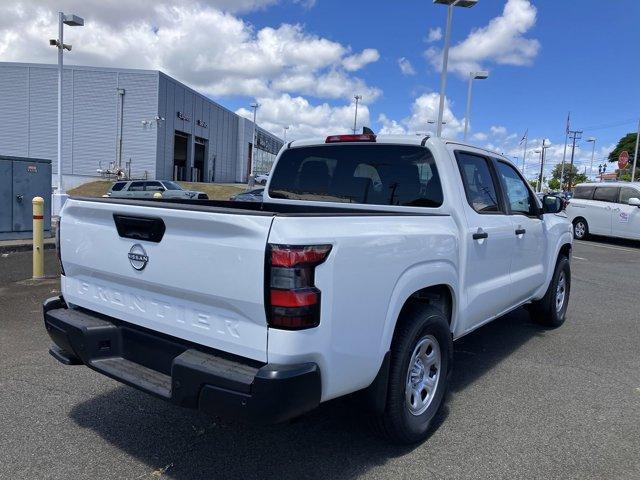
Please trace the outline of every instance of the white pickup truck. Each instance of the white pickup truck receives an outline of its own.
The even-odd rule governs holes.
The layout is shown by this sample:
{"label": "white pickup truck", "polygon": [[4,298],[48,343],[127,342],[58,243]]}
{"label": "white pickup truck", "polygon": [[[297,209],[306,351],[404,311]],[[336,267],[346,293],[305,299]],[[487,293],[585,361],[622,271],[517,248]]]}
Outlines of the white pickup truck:
{"label": "white pickup truck", "polygon": [[182,406],[256,422],[277,422],[293,418],[328,400],[356,392],[355,400],[372,415],[379,431],[395,442],[408,443],[423,440],[445,396],[452,370],[453,340],[526,303],[540,323],[553,327],[563,324],[569,298],[572,231],[559,198],[546,196],[542,205],[516,168],[502,156],[464,144],[435,138],[385,137],[365,134],[332,136],[318,141],[290,141],[279,153],[261,203],[187,200],[68,199],[62,212],[59,233],[62,295],[44,302],[44,323],[53,341],[52,356],[66,364],[83,364],[112,378]]}

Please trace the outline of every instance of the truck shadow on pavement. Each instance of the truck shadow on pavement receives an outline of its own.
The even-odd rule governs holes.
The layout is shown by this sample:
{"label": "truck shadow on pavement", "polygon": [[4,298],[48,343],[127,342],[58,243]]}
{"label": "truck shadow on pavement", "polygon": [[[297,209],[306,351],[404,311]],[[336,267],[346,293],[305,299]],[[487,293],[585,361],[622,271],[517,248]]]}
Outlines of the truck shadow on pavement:
{"label": "truck shadow on pavement", "polygon": [[[148,478],[166,477],[175,479],[224,478],[260,479],[265,478],[316,478],[347,479],[354,478],[408,453],[418,446],[402,447],[390,445],[373,436],[352,399],[339,399],[322,405],[314,411],[293,422],[267,427],[247,425],[205,416],[197,412],[176,407],[128,387],[119,386],[74,407],[70,413],[72,420],[81,427],[91,430],[135,460],[149,466]],[[454,366],[450,395],[463,395],[465,388],[486,374],[499,362],[534,336],[543,334],[544,330],[532,322],[526,309],[518,309],[455,343]],[[436,421],[432,434],[441,427],[449,412],[445,405]]]}

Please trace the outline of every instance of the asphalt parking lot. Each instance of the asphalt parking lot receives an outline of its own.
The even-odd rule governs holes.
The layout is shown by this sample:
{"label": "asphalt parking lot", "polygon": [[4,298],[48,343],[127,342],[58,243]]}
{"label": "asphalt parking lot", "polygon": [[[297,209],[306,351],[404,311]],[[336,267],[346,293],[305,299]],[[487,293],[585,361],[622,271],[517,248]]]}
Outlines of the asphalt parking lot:
{"label": "asphalt parking lot", "polygon": [[[59,283],[56,277],[35,283],[25,279],[30,276],[30,253],[14,253],[0,258],[0,479],[58,478],[125,479],[152,478],[257,478],[401,478],[422,479],[503,478],[640,479],[640,243],[600,240],[575,243],[572,293],[567,323],[558,330],[546,330],[532,323],[526,310],[520,309],[456,342],[452,394],[429,441],[410,448],[391,447],[373,436],[357,414],[357,406],[345,401],[334,401],[291,423],[269,427],[255,427],[209,417],[168,404],[81,367],[64,367],[46,353],[50,343],[41,322],[41,300],[58,293]],[[47,273],[55,274],[54,251],[47,251]]]}

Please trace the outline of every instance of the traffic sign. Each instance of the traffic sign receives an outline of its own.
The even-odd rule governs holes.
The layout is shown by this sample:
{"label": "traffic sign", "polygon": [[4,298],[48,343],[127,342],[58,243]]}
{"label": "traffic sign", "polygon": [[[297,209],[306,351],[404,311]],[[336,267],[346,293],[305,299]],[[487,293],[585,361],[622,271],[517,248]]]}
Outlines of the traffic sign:
{"label": "traffic sign", "polygon": [[629,157],[630,159],[629,153],[626,151],[622,151],[619,156],[618,161],[618,166],[620,170],[624,170],[627,166],[629,162]]}

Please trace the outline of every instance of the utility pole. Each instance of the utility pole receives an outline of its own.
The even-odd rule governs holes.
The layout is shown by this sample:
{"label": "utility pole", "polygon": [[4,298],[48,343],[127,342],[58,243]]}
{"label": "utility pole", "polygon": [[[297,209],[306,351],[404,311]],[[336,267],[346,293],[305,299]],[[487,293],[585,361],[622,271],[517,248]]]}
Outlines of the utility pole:
{"label": "utility pole", "polygon": [[356,125],[357,121],[358,105],[359,100],[363,99],[361,95],[356,95],[354,96],[355,102],[355,111],[354,120],[353,133],[355,136],[357,127]]}
{"label": "utility pole", "polygon": [[572,140],[572,145],[569,176],[567,191],[571,191],[572,186],[573,174],[574,157],[575,153],[576,141],[581,139],[583,131],[569,131],[569,136]]}
{"label": "utility pole", "polygon": [[640,141],[640,121],[639,119],[636,141],[634,160],[633,163],[631,181],[634,182],[635,180],[635,175],[636,167],[638,156],[638,152]]}
{"label": "utility pole", "polygon": [[285,144],[286,142],[287,132],[290,127],[288,126],[284,126],[283,129],[283,140]]}

